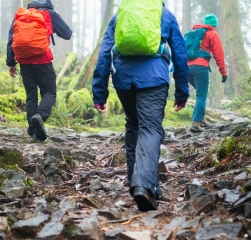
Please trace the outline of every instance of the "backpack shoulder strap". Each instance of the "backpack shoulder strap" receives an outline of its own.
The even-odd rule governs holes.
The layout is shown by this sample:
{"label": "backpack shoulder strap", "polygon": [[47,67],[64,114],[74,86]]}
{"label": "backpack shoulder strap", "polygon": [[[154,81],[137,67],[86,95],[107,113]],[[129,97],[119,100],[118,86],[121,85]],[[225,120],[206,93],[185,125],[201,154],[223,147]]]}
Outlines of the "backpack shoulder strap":
{"label": "backpack shoulder strap", "polygon": [[54,44],[55,46],[55,41],[53,35],[54,31],[53,30],[52,22],[51,21],[51,17],[50,13],[48,9],[47,9],[42,12],[44,12],[46,17],[45,20],[46,25],[48,30],[48,34],[51,38],[53,46]]}

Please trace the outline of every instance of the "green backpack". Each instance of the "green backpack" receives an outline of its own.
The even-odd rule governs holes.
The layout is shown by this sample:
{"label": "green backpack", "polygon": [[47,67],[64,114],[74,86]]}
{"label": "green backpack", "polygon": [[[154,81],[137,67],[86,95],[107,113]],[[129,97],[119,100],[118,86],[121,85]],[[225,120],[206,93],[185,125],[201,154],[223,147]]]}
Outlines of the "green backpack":
{"label": "green backpack", "polygon": [[123,0],[118,10],[117,15],[115,31],[115,45],[116,49],[120,54],[125,55],[150,56],[158,53],[160,47],[161,39],[161,27],[162,5],[162,0]]}

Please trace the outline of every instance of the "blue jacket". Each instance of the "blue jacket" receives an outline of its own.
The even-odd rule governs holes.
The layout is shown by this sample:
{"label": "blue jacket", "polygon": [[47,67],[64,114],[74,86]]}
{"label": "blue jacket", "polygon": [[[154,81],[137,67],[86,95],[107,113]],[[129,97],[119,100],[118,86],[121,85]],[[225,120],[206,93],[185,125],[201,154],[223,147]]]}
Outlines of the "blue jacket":
{"label": "blue jacket", "polygon": [[[116,70],[115,75],[111,69],[112,59],[111,54],[111,50],[114,45],[114,35],[116,23],[116,14],[110,22],[102,43],[100,49],[98,61],[94,73],[92,86],[94,103],[105,104],[108,97],[108,84],[110,73],[112,73],[112,80],[115,88],[125,90],[129,90],[133,83],[137,89],[159,86],[166,83],[170,83],[169,77],[168,64],[162,57],[132,57],[118,56],[113,58],[113,64]],[[174,94],[177,100],[184,102],[189,98],[187,57],[185,44],[176,19],[174,15],[170,11],[163,7],[161,23],[161,35],[162,43],[168,42],[172,53],[172,60],[174,67],[174,71],[173,75],[175,82],[176,89]]]}
{"label": "blue jacket", "polygon": [[[70,40],[72,33],[72,31],[60,16],[60,15],[56,13],[53,9],[54,9],[54,7],[51,1],[52,0],[33,0],[33,1],[29,3],[27,7],[30,8],[36,8],[42,10],[48,9],[51,19],[53,31],[54,32],[60,37],[66,40]],[[14,66],[17,64],[14,53],[12,49],[12,45],[13,29],[14,19],[10,28],[8,40],[7,49],[7,56],[6,65],[10,66]]]}

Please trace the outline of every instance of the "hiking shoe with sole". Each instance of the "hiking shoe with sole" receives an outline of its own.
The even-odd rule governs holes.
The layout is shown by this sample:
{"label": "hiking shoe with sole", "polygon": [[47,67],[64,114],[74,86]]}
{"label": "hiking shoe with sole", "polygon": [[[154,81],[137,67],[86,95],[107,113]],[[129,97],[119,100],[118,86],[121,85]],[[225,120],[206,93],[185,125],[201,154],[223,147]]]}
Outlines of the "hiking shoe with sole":
{"label": "hiking shoe with sole", "polygon": [[204,128],[208,128],[212,127],[212,124],[209,124],[205,118],[200,122],[200,126]]}
{"label": "hiking shoe with sole", "polygon": [[139,210],[143,212],[155,210],[157,210],[158,206],[157,202],[156,200],[148,190],[142,187],[135,187],[133,192],[133,196],[135,201],[137,204]]}
{"label": "hiking shoe with sole", "polygon": [[190,129],[191,132],[196,133],[205,131],[205,128],[201,127],[200,122],[193,121],[192,124],[191,128]]}
{"label": "hiking shoe with sole", "polygon": [[44,123],[40,115],[38,114],[34,115],[31,119],[31,121],[35,129],[36,137],[37,139],[41,141],[45,141],[47,139],[46,132],[44,127]]}

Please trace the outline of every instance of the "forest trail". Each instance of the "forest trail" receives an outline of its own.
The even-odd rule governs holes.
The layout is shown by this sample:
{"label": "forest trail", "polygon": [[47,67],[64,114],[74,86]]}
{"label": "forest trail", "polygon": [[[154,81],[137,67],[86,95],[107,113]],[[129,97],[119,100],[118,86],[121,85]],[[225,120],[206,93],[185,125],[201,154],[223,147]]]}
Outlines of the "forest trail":
{"label": "forest trail", "polygon": [[117,133],[108,131],[95,134],[89,134],[85,132],[78,134],[72,129],[47,129],[49,137],[47,141],[43,143],[31,141],[26,134],[26,129],[15,128],[10,130],[0,124],[0,161],[13,158],[21,159],[21,172],[17,169],[9,170],[0,169],[0,239],[86,239],[94,240],[109,239],[156,240],[189,239],[250,239],[251,196],[250,179],[251,150],[250,146],[251,132],[251,127],[248,120],[225,110],[224,114],[231,118],[231,122],[214,123],[212,128],[200,134],[192,134],[187,127],[176,128],[165,127],[166,137],[161,147],[161,155],[159,163],[160,181],[163,196],[158,202],[158,211],[140,212],[129,193],[126,183],[126,163],[123,133]]}

